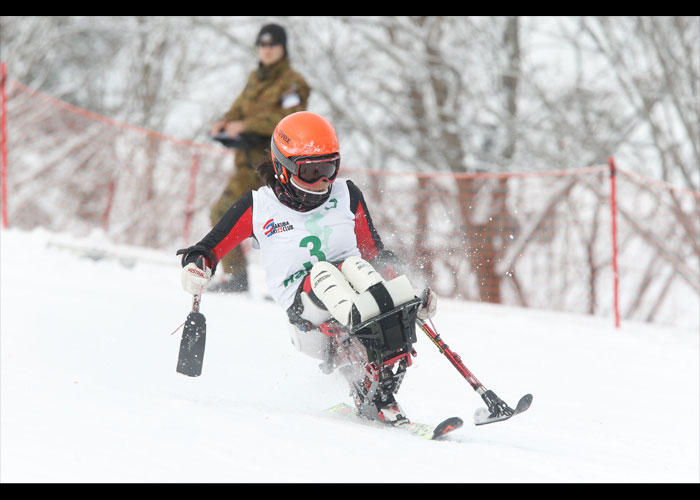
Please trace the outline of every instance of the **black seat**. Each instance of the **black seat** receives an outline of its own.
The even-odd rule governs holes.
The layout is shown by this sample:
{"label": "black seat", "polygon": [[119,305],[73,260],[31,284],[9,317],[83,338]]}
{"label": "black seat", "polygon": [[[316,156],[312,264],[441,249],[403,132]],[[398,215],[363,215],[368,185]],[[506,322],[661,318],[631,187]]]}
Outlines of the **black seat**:
{"label": "black seat", "polygon": [[366,349],[369,362],[373,362],[379,367],[394,359],[408,355],[412,350],[412,346],[417,340],[415,328],[416,322],[416,315],[421,302],[420,298],[415,298],[352,327],[350,333],[361,341]]}

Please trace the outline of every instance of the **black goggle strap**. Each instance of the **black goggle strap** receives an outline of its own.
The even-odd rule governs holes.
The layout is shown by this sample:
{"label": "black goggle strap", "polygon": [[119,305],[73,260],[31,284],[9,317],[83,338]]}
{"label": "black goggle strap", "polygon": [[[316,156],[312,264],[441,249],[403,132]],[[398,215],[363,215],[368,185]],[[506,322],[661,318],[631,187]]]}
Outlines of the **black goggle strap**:
{"label": "black goggle strap", "polygon": [[284,156],[276,145],[273,137],[271,140],[271,149],[274,157],[277,162],[287,169],[292,175],[296,175],[298,167],[294,161]]}

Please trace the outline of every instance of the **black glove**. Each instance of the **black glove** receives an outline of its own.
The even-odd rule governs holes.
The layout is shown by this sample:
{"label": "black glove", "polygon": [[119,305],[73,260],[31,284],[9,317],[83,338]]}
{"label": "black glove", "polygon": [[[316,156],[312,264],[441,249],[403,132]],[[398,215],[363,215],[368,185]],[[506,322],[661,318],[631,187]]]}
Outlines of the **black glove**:
{"label": "black glove", "polygon": [[204,257],[206,266],[209,267],[211,264],[211,275],[214,275],[218,263],[213,253],[208,249],[200,245],[196,245],[183,249],[176,251],[176,255],[183,255],[181,262],[182,267],[184,267],[191,263],[196,263],[199,256],[200,257]]}

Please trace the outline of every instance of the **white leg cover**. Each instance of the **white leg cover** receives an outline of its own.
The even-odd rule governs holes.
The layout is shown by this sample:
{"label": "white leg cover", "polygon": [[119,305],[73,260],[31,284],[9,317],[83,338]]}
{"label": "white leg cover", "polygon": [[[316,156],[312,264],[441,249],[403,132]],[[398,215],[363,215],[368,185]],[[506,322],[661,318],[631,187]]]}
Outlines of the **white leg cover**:
{"label": "white leg cover", "polygon": [[320,307],[315,304],[306,292],[301,292],[300,297],[301,303],[303,307],[303,311],[300,315],[300,317],[311,322],[314,325],[319,325],[331,319],[331,315],[329,311]]}
{"label": "white leg cover", "polygon": [[328,338],[324,334],[319,331],[314,329],[305,332],[299,330],[293,325],[289,323],[289,332],[292,343],[297,350],[313,358],[322,360],[325,359],[325,349],[327,348]]}
{"label": "white leg cover", "polygon": [[375,270],[371,264],[359,257],[350,257],[344,261],[341,269],[343,274],[361,297],[371,287],[379,283],[384,283],[385,288],[391,297],[395,306],[401,305],[415,297],[413,286],[405,275],[401,275],[388,282]]}
{"label": "white leg cover", "polygon": [[385,287],[390,296],[391,296],[395,306],[401,305],[416,297],[413,287],[408,278],[404,275],[400,275],[390,281],[385,283]]}
{"label": "white leg cover", "polygon": [[367,320],[380,314],[380,308],[378,303],[369,291],[366,291],[356,296],[354,303],[355,309],[356,311],[353,323],[355,325]]}
{"label": "white leg cover", "polygon": [[350,326],[370,319],[380,314],[381,309],[374,294],[368,289],[380,283],[386,292],[382,295],[388,295],[395,307],[405,303],[415,297],[413,288],[406,275],[401,275],[390,281],[386,282],[381,276],[369,263],[358,257],[350,257],[342,264],[342,272],[333,265],[324,261],[316,263],[311,270],[311,285],[314,292],[335,319],[345,326]]}
{"label": "white leg cover", "polygon": [[[387,282],[383,282],[382,285],[393,302],[394,307],[404,304],[415,297],[414,290],[406,275],[401,275]],[[376,299],[374,295],[369,291],[365,291],[357,296],[354,300],[355,308],[360,317],[355,320],[354,324],[365,321],[379,315],[381,311]]]}
{"label": "white leg cover", "polygon": [[349,324],[351,310],[356,293],[344,276],[334,265],[324,261],[315,264],[311,270],[310,275],[312,289],[316,295],[327,308],[333,317],[342,324],[346,326]]}
{"label": "white leg cover", "polygon": [[375,284],[385,281],[381,275],[375,270],[371,264],[359,257],[353,256],[345,260],[342,265],[341,270],[347,280],[358,293],[362,293]]}

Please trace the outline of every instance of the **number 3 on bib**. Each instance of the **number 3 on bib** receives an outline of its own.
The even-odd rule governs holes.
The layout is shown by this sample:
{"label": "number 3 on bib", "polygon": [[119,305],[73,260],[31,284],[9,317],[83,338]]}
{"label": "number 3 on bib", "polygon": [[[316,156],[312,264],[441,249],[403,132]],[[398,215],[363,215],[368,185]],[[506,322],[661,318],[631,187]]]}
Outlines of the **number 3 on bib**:
{"label": "number 3 on bib", "polygon": [[[304,248],[308,248],[311,256],[316,257],[320,261],[325,261],[326,257],[324,253],[320,250],[322,244],[320,239],[316,236],[307,236],[300,241],[299,247]],[[313,265],[311,262],[305,262],[303,265],[306,270],[309,271]]]}

